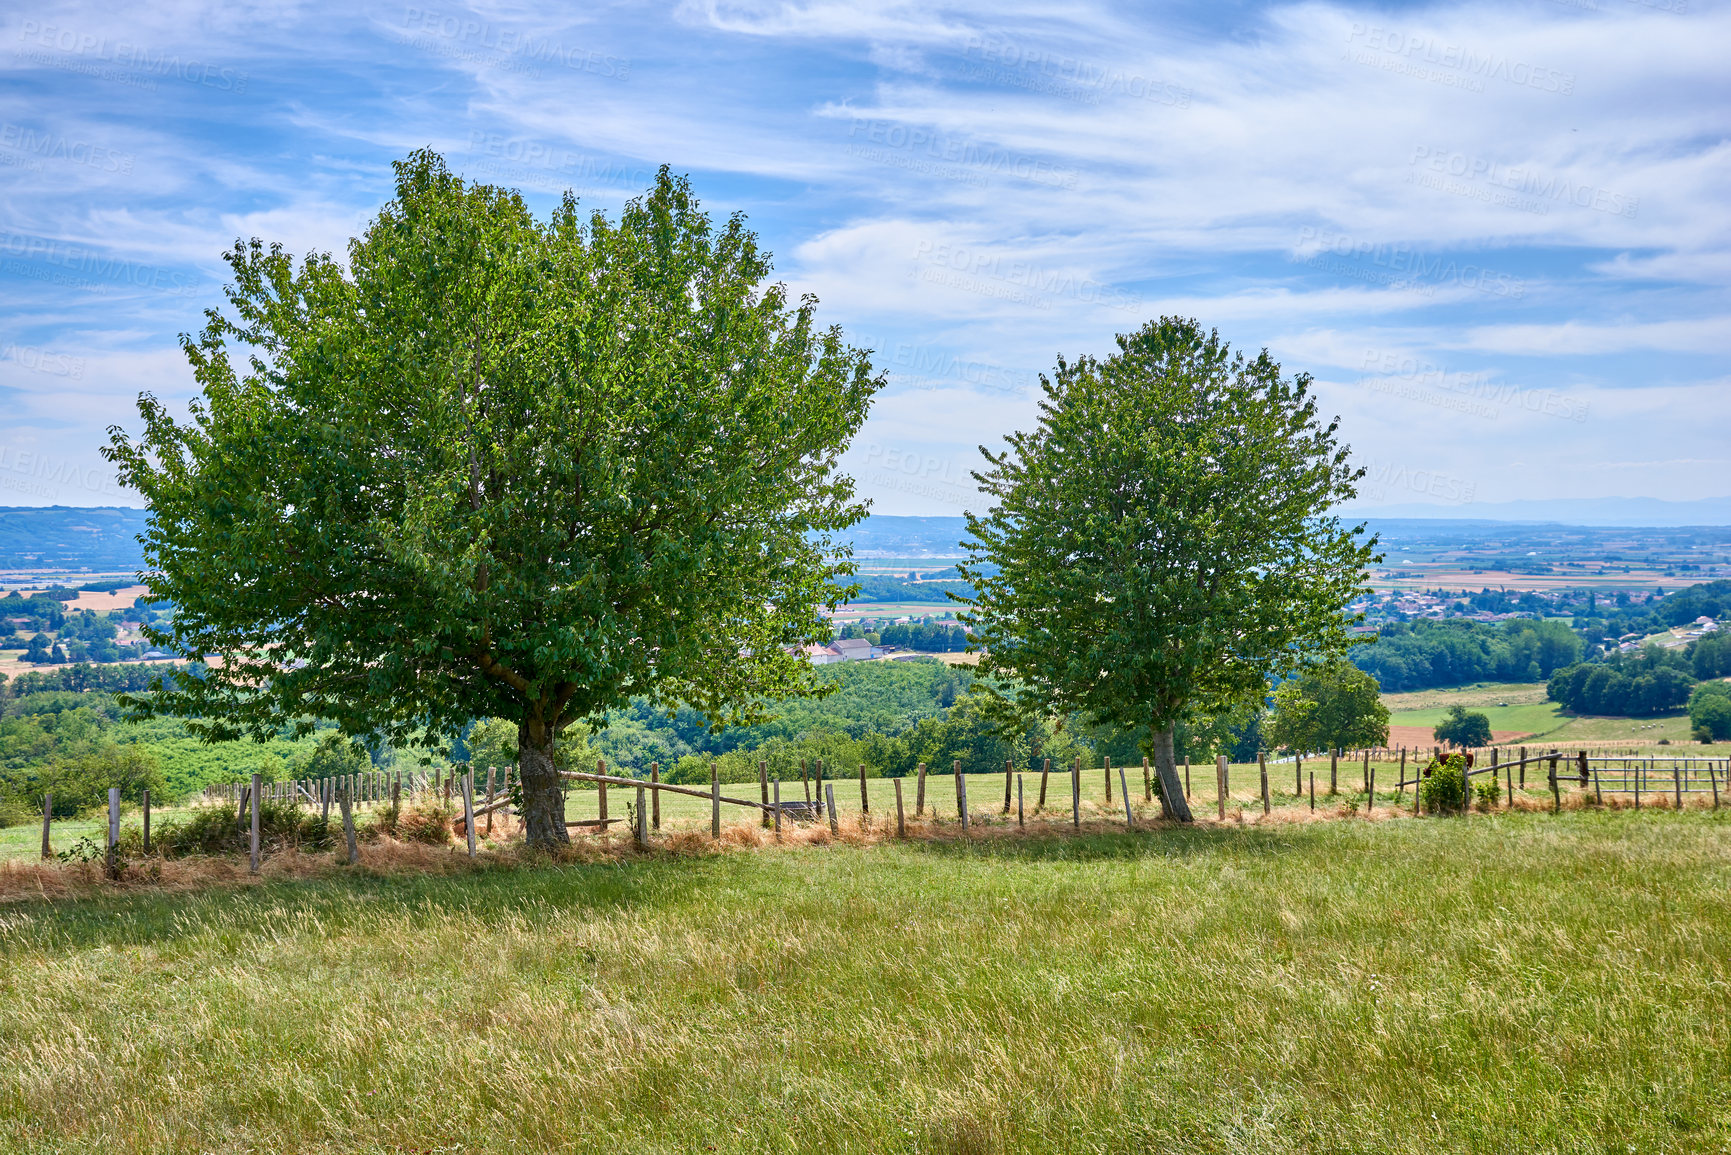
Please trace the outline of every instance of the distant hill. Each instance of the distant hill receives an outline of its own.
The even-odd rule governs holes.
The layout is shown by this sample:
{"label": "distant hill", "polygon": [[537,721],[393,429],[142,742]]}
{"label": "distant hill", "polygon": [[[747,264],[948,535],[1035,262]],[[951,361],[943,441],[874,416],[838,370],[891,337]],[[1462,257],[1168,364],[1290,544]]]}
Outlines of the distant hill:
{"label": "distant hill", "polygon": [[1680,501],[1645,498],[1581,498],[1521,500],[1497,503],[1479,502],[1453,506],[1413,504],[1374,507],[1361,505],[1341,511],[1341,516],[1355,518],[1421,520],[1459,520],[1508,523],[1557,523],[1571,526],[1648,528],[1663,527],[1707,527],[1731,525],[1731,496]]}
{"label": "distant hill", "polygon": [[0,570],[35,569],[87,570],[101,572],[135,571],[143,566],[142,550],[137,538],[145,529],[146,510],[118,507],[85,508],[54,506],[46,507],[0,507]]}
{"label": "distant hill", "polygon": [[[1502,508],[1476,504],[1456,511],[1476,510],[1479,518],[1389,517],[1370,511],[1348,517],[1368,516],[1371,530],[1381,533],[1384,545],[1506,541],[1525,550],[1569,527],[1595,527],[1582,531],[1589,541],[1605,537],[1615,525],[1660,527],[1649,536],[1655,543],[1685,531],[1664,527],[1731,525],[1731,508],[1722,509],[1713,501],[1668,503],[1641,498],[1600,502],[1532,502]],[[144,562],[137,538],[144,530],[145,510],[117,507],[83,508],[57,507],[0,507],[0,570],[30,569],[110,572],[138,570]],[[870,516],[851,532],[856,558],[960,558],[967,525],[962,517]],[[1566,508],[1574,513],[1571,520],[1539,516],[1553,507]],[[1506,515],[1498,519],[1482,516],[1494,508]],[[1601,509],[1595,517],[1586,506]],[[1632,520],[1645,513],[1649,521]]]}

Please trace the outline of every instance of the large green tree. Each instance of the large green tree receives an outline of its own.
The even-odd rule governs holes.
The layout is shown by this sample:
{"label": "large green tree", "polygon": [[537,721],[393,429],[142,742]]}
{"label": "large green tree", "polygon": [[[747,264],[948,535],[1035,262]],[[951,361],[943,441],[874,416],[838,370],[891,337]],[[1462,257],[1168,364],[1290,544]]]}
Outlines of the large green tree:
{"label": "large green tree", "polygon": [[1345,661],[1337,658],[1284,681],[1275,689],[1273,709],[1266,732],[1270,743],[1295,751],[1336,750],[1383,745],[1387,741],[1390,712],[1380,699],[1380,688],[1375,678]]}
{"label": "large green tree", "polygon": [[1357,476],[1334,425],[1320,422],[1307,375],[1287,380],[1266,352],[1246,360],[1192,320],[1164,318],[1117,340],[1118,351],[1105,359],[1060,360],[1044,388],[1037,427],[1010,435],[1004,452],[983,451],[989,465],[974,476],[995,503],[985,516],[969,515],[971,560],[962,568],[977,589],[965,618],[985,652],[979,672],[996,677],[1029,712],[1047,715],[1075,712],[1143,731],[1158,771],[1167,814],[1188,822],[1191,817],[1175,767],[1173,727],[1191,713],[1219,713],[1266,694],[1268,680],[1316,656],[1343,652],[1351,642],[1342,608],[1360,591],[1376,540],[1328,515],[1330,508],[1354,495]]}
{"label": "large green tree", "polygon": [[145,546],[153,597],[173,600],[177,612],[162,641],[189,655],[221,655],[202,677],[180,676],[140,707],[185,716],[205,738],[262,737],[313,716],[334,719],[347,734],[446,743],[476,717],[516,722],[528,839],[539,846],[567,840],[554,748],[563,729],[640,694],[658,703],[688,702],[718,722],[754,717],[761,699],[810,690],[809,667],[789,649],[829,636],[819,607],[836,603],[835,576],[853,571],[832,537],[865,513],[836,458],[861,425],[881,380],[836,328],[816,328],[812,298],[791,305],[742,217],[714,226],[685,183],[666,172],[615,221],[581,214],[570,194],[546,221],[534,218],[516,192],[459,180],[430,152],[397,163],[396,195],[340,261],[315,253],[298,265],[276,245],[236,244],[229,314],[212,310],[203,333],[182,343],[202,392],[183,422],[149,394],[139,400],[146,429],[136,441],[116,427],[105,452],[151,509]]}

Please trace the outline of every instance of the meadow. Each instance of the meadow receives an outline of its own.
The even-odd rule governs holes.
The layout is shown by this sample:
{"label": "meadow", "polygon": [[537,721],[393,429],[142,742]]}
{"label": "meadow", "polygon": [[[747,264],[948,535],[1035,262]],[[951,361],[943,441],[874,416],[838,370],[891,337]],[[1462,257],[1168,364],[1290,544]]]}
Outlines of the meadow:
{"label": "meadow", "polygon": [[1689,717],[1682,710],[1653,717],[1589,716],[1568,714],[1559,704],[1547,699],[1545,683],[1483,683],[1465,687],[1382,695],[1382,701],[1390,710],[1390,726],[1433,728],[1447,716],[1448,708],[1456,704],[1486,715],[1494,732],[1517,732],[1530,735],[1528,741],[1566,747],[1573,742],[1600,743],[1614,741],[1648,744],[1664,739],[1674,745],[1692,745]]}
{"label": "meadow", "polygon": [[1385,819],[1020,834],[1002,825],[963,839],[952,825],[907,843],[859,837],[742,848],[679,835],[657,850],[560,864],[502,855],[440,873],[338,868],[316,878],[173,890],[133,884],[0,908],[0,1148],[16,1152],[895,1151],[1721,1151],[1731,1140],[1731,855],[1731,825],[1713,811],[1572,810]]}

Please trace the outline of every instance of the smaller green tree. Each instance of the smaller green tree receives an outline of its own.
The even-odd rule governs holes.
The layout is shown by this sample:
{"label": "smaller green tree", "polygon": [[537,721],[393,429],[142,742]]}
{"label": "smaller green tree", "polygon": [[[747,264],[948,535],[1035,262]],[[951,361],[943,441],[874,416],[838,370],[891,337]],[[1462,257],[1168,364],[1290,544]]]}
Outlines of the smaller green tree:
{"label": "smaller green tree", "polygon": [[1688,705],[1690,721],[1696,737],[1703,742],[1731,739],[1731,683],[1719,681],[1702,682],[1692,691]]}
{"label": "smaller green tree", "polygon": [[1492,741],[1492,733],[1488,716],[1482,713],[1469,712],[1462,706],[1456,705],[1449,708],[1447,717],[1434,728],[1433,735],[1436,740],[1462,748],[1471,748],[1489,745]]}
{"label": "smaller green tree", "polygon": [[1273,694],[1274,705],[1266,732],[1271,745],[1300,752],[1333,749],[1348,749],[1386,744],[1390,713],[1380,700],[1380,686],[1375,678],[1345,660],[1333,659],[1298,676],[1282,682]]}

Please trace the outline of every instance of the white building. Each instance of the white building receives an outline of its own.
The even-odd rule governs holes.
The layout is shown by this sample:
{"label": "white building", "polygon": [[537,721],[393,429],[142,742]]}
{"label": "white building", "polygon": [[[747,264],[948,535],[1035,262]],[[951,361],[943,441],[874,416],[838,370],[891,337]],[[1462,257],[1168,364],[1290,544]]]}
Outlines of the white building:
{"label": "white building", "polygon": [[846,660],[843,655],[830,646],[812,644],[804,647],[804,652],[811,665],[818,666],[841,663]]}
{"label": "white building", "polygon": [[830,648],[837,652],[845,661],[857,661],[873,659],[882,656],[881,648],[874,646],[866,639],[844,639],[832,642]]}

